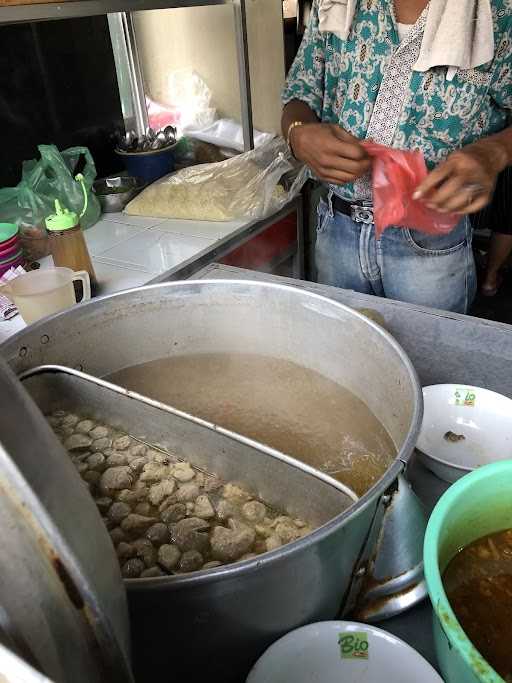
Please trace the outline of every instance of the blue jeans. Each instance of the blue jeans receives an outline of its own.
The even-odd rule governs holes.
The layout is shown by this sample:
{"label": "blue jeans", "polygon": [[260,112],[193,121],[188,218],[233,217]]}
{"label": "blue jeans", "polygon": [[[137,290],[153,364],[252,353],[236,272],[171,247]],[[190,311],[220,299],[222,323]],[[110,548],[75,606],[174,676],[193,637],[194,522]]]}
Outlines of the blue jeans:
{"label": "blue jeans", "polygon": [[383,232],[380,240],[376,240],[374,226],[355,222],[349,217],[334,211],[330,199],[319,203],[315,256],[319,283],[425,306],[460,313],[468,313],[476,292],[476,273],[471,244],[472,233],[469,219],[465,218],[447,235],[433,236],[409,229],[389,228]]}

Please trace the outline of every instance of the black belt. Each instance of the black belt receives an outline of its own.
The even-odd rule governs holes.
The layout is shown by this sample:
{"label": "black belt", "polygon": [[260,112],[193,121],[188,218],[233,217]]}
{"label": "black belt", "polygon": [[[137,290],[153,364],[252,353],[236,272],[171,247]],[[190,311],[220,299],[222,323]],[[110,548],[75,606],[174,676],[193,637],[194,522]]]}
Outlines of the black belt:
{"label": "black belt", "polygon": [[358,223],[373,224],[374,220],[373,206],[371,202],[363,201],[351,203],[344,200],[336,195],[332,195],[332,204],[334,211],[341,213],[350,217],[354,221]]}

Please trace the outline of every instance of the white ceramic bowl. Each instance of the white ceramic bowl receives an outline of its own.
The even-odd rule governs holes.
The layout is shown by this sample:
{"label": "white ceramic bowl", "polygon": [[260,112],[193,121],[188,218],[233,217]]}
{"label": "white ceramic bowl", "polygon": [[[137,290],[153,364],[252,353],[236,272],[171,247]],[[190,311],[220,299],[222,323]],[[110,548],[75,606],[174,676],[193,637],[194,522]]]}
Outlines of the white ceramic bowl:
{"label": "white ceramic bowl", "polygon": [[[381,683],[386,680],[392,683],[443,683],[436,671],[416,651],[399,639],[380,629],[364,624],[341,621],[329,621],[309,625],[291,632],[276,642],[262,655],[249,674],[246,683]],[[366,653],[366,657],[352,655],[357,653]]]}
{"label": "white ceramic bowl", "polygon": [[[440,478],[449,482],[453,482],[478,467],[500,460],[512,459],[512,400],[502,395],[485,389],[462,385],[446,384],[429,386],[423,389],[424,403],[424,414],[422,427],[417,445],[425,465]],[[446,435],[450,433],[454,436],[450,439]]]}

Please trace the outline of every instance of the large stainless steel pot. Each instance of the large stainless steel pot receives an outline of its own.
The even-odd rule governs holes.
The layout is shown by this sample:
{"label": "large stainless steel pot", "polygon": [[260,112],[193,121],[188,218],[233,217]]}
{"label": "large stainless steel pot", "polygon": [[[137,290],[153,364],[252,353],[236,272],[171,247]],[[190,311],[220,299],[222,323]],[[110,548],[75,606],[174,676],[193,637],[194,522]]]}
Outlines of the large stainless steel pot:
{"label": "large stainless steel pot", "polygon": [[5,646],[0,643],[0,680],[9,683],[52,683],[52,681],[45,676],[41,674],[28,664],[21,658]]}
{"label": "large stainless steel pot", "polygon": [[382,586],[389,577],[382,553],[375,552],[386,538],[389,552],[390,533],[400,534],[401,557],[392,554],[395,586],[400,594],[391,611],[402,608],[422,594],[408,572],[421,555],[421,522],[416,515],[412,539],[403,536],[392,523],[382,521],[386,509],[397,510],[411,496],[403,479],[397,484],[413,451],[422,416],[421,392],[414,369],[400,346],[382,328],[339,303],[295,288],[258,282],[216,280],[176,283],[147,287],[98,299],[37,323],[3,345],[1,351],[18,373],[39,365],[55,363],[80,369],[100,377],[129,366],[172,355],[210,352],[255,353],[286,359],[312,369],[344,385],[364,401],[389,431],[399,454],[381,480],[353,506],[308,537],[264,556],[257,562],[246,562],[214,572],[129,583],[128,592],[137,679],[142,681],[187,675],[188,680],[239,681],[258,655],[271,642],[289,630],[307,622],[331,618],[362,604],[368,617],[380,612],[378,607],[372,611],[361,595],[365,583],[381,605],[387,605]]}
{"label": "large stainless steel pot", "polygon": [[[56,439],[48,424],[5,363],[0,358],[0,527],[2,531],[2,550],[0,554],[0,642],[57,683],[127,683],[131,680],[129,654],[130,649],[127,602],[113,548],[91,496],[79,480],[66,452]],[[0,652],[0,680],[16,681],[4,672],[4,653]],[[90,530],[97,530],[91,543]]]}

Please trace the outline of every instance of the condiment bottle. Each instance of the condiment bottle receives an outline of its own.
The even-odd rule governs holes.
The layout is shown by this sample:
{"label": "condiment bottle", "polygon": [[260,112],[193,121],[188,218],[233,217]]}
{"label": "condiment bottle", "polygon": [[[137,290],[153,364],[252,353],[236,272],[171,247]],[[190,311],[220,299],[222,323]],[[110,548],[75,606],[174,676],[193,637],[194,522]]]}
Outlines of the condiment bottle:
{"label": "condiment bottle", "polygon": [[[89,274],[92,286],[96,284],[96,278],[90,257],[77,214],[60,205],[59,201],[55,200],[56,213],[47,217],[46,226],[49,236],[50,249],[55,266],[67,267],[75,271],[86,270]],[[87,196],[84,190],[86,202],[82,216],[85,211],[87,204]],[[77,176],[77,180],[81,177]]]}

